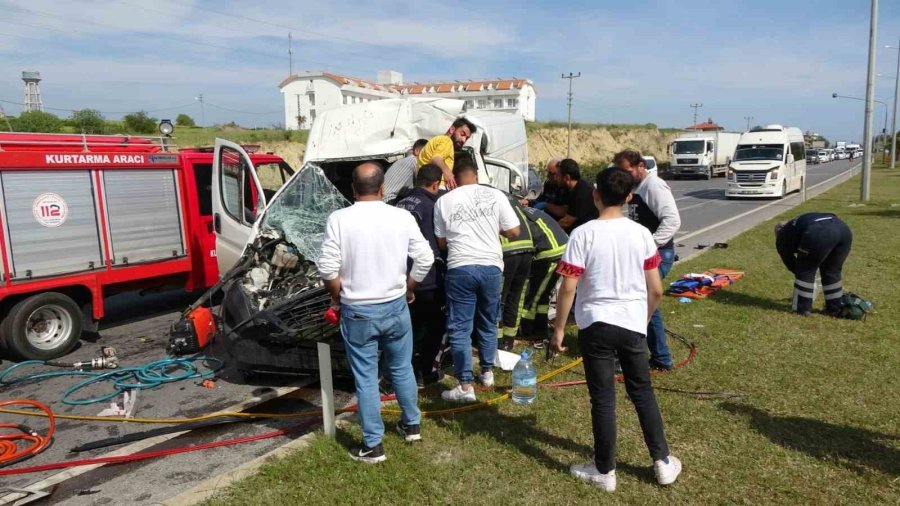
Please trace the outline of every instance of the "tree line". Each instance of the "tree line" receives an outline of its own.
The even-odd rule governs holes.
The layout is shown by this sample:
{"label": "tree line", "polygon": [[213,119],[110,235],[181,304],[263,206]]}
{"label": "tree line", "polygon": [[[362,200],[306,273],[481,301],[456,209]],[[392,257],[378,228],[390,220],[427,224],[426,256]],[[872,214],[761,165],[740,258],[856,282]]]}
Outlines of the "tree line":
{"label": "tree line", "polygon": [[[120,133],[139,134],[157,134],[159,119],[151,116],[145,111],[139,111],[124,115],[120,121],[107,120],[100,111],[92,109],[83,109],[74,112],[67,118],[61,118],[51,113],[38,111],[23,112],[17,117],[7,117],[5,121],[0,120],[0,131],[57,133],[66,132],[92,134],[116,134]],[[175,122],[178,127],[195,127],[196,123],[189,115],[182,113],[177,116]]]}

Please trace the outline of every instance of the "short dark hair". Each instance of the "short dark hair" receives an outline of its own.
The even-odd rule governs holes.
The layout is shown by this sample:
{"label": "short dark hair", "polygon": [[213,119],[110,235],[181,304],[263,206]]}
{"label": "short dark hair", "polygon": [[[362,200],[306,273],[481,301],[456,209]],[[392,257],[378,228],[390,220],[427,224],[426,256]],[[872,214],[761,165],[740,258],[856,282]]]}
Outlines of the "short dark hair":
{"label": "short dark hair", "polygon": [[578,164],[575,160],[570,158],[566,158],[559,162],[558,167],[561,176],[568,176],[572,179],[577,180],[581,179],[580,168]]}
{"label": "short dark hair", "polygon": [[421,149],[425,147],[428,143],[428,139],[423,139],[421,138],[414,142],[414,143],[412,147],[413,150],[417,149]]}
{"label": "short dark hair", "polygon": [[433,164],[430,163],[422,166],[418,171],[415,182],[417,187],[427,187],[441,180],[442,176],[442,172],[440,168]]}
{"label": "short dark hair", "polygon": [[464,126],[468,128],[473,135],[477,131],[477,127],[470,121],[464,117],[460,117],[455,120],[450,127],[456,128],[460,128]]}
{"label": "short dark hair", "polygon": [[475,163],[468,157],[464,157],[454,162],[453,174],[455,178],[457,178],[464,174],[469,172],[477,174],[478,169]]}
{"label": "short dark hair", "polygon": [[643,163],[646,164],[640,152],[631,149],[626,149],[614,155],[613,164],[618,166],[623,161],[627,161],[631,167],[636,167]]}
{"label": "short dark hair", "polygon": [[628,171],[614,167],[608,167],[600,172],[596,177],[596,187],[599,193],[601,202],[606,206],[616,206],[623,205],[626,201],[629,194],[634,186],[634,178]]}
{"label": "short dark hair", "polygon": [[[371,162],[366,162],[359,165],[353,170],[352,177],[352,186],[358,196],[364,196],[377,195],[384,182],[384,171],[378,164]],[[368,174],[363,174],[361,169],[366,166],[372,166],[378,169]]]}

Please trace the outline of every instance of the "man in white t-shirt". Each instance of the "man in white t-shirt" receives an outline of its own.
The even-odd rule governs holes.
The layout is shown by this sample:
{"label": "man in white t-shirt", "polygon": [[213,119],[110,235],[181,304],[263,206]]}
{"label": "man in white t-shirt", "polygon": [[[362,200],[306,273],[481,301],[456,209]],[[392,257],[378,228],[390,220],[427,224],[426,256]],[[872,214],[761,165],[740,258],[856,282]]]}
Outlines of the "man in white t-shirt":
{"label": "man in white t-shirt", "polygon": [[447,331],[453,359],[455,375],[460,384],[453,389],[443,392],[443,399],[459,402],[475,402],[476,398],[473,386],[472,357],[471,353],[473,329],[477,340],[481,373],[478,378],[486,386],[493,386],[493,366],[497,348],[499,313],[502,279],[503,259],[499,235],[513,239],[520,233],[519,220],[505,194],[494,188],[478,185],[477,167],[469,159],[457,160],[452,171],[459,186],[437,200],[434,212],[434,232],[440,248],[448,250],[447,270],[445,283],[448,312]]}
{"label": "man in white t-shirt", "polygon": [[663,292],[658,270],[660,256],[650,231],[624,216],[623,206],[631,200],[634,179],[627,171],[609,167],[597,176],[594,199],[600,212],[599,219],[591,220],[573,231],[558,268],[563,280],[558,293],[557,313],[551,345],[556,351],[565,351],[563,344],[566,320],[574,301],[579,343],[590,397],[595,456],[593,462],[572,467],[571,472],[577,477],[611,493],[616,488],[615,465],[616,427],[615,408],[615,356],[619,358],[625,379],[626,391],[635,407],[652,460],[658,482],[662,485],[673,484],[681,470],[681,462],[669,454],[661,417],[651,384],[649,363],[646,359],[646,337],[648,321],[658,306]]}

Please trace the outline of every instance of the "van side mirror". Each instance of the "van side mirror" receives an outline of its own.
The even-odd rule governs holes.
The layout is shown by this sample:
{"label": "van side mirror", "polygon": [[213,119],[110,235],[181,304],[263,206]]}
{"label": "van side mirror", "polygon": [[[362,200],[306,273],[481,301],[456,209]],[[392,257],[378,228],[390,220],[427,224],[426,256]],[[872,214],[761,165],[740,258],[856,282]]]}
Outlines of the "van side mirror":
{"label": "van side mirror", "polygon": [[794,155],[792,154],[788,154],[787,156],[786,163],[790,163],[789,164],[794,162]]}

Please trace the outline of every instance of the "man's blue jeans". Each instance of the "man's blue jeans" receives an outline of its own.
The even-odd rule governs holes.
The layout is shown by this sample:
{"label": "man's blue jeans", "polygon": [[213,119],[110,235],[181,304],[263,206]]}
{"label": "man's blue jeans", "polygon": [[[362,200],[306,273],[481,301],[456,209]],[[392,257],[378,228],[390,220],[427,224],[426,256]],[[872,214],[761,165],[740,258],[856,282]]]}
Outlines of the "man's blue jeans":
{"label": "man's blue jeans", "polygon": [[[674,363],[667,344],[665,329],[661,312],[658,308],[652,316],[650,323],[648,327],[647,342],[651,356],[650,361],[655,364],[666,367],[671,367]],[[659,269],[660,277],[664,279],[673,266],[675,254],[674,248],[661,248],[658,250],[662,260]]]}
{"label": "man's blue jeans", "polygon": [[409,311],[405,296],[387,303],[367,305],[342,305],[341,310],[340,326],[355,383],[358,402],[358,414],[366,446],[371,448],[381,443],[384,427],[381,415],[381,403],[378,382],[379,363],[378,352],[380,347],[384,355],[386,367],[389,372],[398,403],[402,411],[401,420],[406,425],[420,425],[420,412],[417,406],[417,389],[411,361],[412,355],[412,330]]}
{"label": "man's blue jeans", "polygon": [[447,330],[452,353],[455,377],[463,384],[470,384],[473,380],[471,347],[473,332],[477,340],[476,344],[479,354],[481,372],[489,371],[493,368],[497,347],[502,278],[502,270],[495,266],[470,265],[451,269],[447,272],[445,280],[448,313]]}

